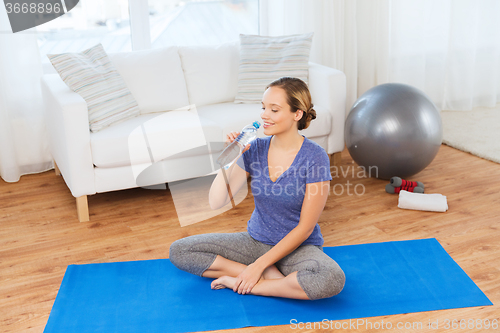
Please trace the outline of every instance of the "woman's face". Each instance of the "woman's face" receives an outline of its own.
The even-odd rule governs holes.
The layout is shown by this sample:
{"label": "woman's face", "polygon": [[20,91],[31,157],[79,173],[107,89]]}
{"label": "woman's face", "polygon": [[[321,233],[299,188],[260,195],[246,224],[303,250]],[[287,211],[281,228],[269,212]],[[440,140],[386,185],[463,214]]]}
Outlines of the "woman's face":
{"label": "woman's face", "polygon": [[299,109],[296,113],[291,112],[291,109],[287,102],[286,92],[281,87],[270,87],[264,93],[262,101],[262,111],[261,116],[263,123],[264,134],[268,136],[286,132],[292,130],[297,130],[298,121],[302,113]]}

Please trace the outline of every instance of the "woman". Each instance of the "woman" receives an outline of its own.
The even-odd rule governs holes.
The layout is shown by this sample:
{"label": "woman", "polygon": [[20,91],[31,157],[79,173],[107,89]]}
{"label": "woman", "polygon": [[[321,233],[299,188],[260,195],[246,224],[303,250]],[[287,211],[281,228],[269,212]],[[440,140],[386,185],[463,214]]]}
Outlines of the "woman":
{"label": "woman", "polygon": [[[339,293],[344,286],[345,275],[336,262],[322,251],[323,238],[317,222],[327,200],[331,178],[328,156],[322,147],[301,135],[297,131],[307,128],[316,115],[307,85],[298,78],[284,77],[272,82],[266,89],[262,101],[262,117],[265,138],[258,138],[245,148],[241,157],[226,172],[232,195],[236,194],[241,187],[246,186],[247,176],[251,176],[251,186],[256,208],[247,224],[247,232],[194,235],[174,242],[170,248],[170,260],[178,268],[197,275],[215,279],[211,285],[212,289],[229,288],[238,293],[312,300],[330,297]],[[222,207],[231,200],[223,177],[220,170],[210,189],[209,200],[213,210]],[[226,137],[231,143],[239,133],[233,132]]]}

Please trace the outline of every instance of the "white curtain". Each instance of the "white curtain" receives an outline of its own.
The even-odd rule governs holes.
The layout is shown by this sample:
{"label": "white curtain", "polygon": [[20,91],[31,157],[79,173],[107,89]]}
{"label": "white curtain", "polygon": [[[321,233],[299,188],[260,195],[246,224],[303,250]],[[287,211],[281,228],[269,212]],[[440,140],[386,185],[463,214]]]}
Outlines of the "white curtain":
{"label": "white curtain", "polygon": [[357,57],[357,44],[356,40],[357,30],[355,18],[356,14],[356,2],[351,0],[260,0],[260,35],[274,36],[314,32],[310,61],[341,70],[347,75],[347,107],[350,108],[357,98],[357,79],[358,74]]}
{"label": "white curtain", "polygon": [[14,34],[12,32],[4,5],[0,3],[0,177],[7,182],[18,182],[21,175],[41,172],[54,168],[48,146],[48,138],[46,134],[40,83],[42,68],[37,45],[36,35],[32,29]]}
{"label": "white curtain", "polygon": [[500,102],[500,22],[498,18],[500,11],[500,1],[494,0],[261,0],[261,35],[284,35],[315,31],[310,60],[342,70],[347,76],[348,89],[347,103],[348,109],[361,94],[372,87],[383,83],[394,82],[409,84],[425,92],[440,109],[455,110],[470,110],[477,106],[493,107]]}

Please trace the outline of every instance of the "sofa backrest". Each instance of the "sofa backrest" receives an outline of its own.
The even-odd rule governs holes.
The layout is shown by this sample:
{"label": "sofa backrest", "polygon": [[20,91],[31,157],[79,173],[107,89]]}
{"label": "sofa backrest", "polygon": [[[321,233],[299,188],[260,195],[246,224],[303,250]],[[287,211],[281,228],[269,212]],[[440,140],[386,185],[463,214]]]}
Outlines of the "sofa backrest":
{"label": "sofa backrest", "polygon": [[124,80],[138,104],[142,114],[188,108],[190,104],[183,71],[177,46],[146,50],[108,54],[109,58]]}
{"label": "sofa backrest", "polygon": [[179,47],[179,53],[186,82],[190,103],[194,104],[198,107],[205,105],[221,103],[234,101],[237,91],[239,60],[239,41],[213,46],[191,46]]}
{"label": "sofa backrest", "polygon": [[213,46],[188,46],[180,47],[174,46],[156,49],[108,54],[111,61],[125,81],[137,102],[142,114],[188,108],[191,105],[200,106],[234,101],[237,89],[239,58],[239,43],[237,41]]}

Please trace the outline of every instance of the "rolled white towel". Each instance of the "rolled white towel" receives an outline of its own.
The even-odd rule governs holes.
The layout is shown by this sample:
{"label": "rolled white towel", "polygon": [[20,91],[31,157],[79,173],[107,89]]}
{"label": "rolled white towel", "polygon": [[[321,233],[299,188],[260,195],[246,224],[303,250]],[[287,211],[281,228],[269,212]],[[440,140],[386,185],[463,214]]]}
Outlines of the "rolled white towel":
{"label": "rolled white towel", "polygon": [[404,209],[408,209],[428,211],[442,212],[446,212],[448,209],[447,200],[446,196],[439,194],[433,194],[415,193],[401,190],[399,194],[398,207]]}

